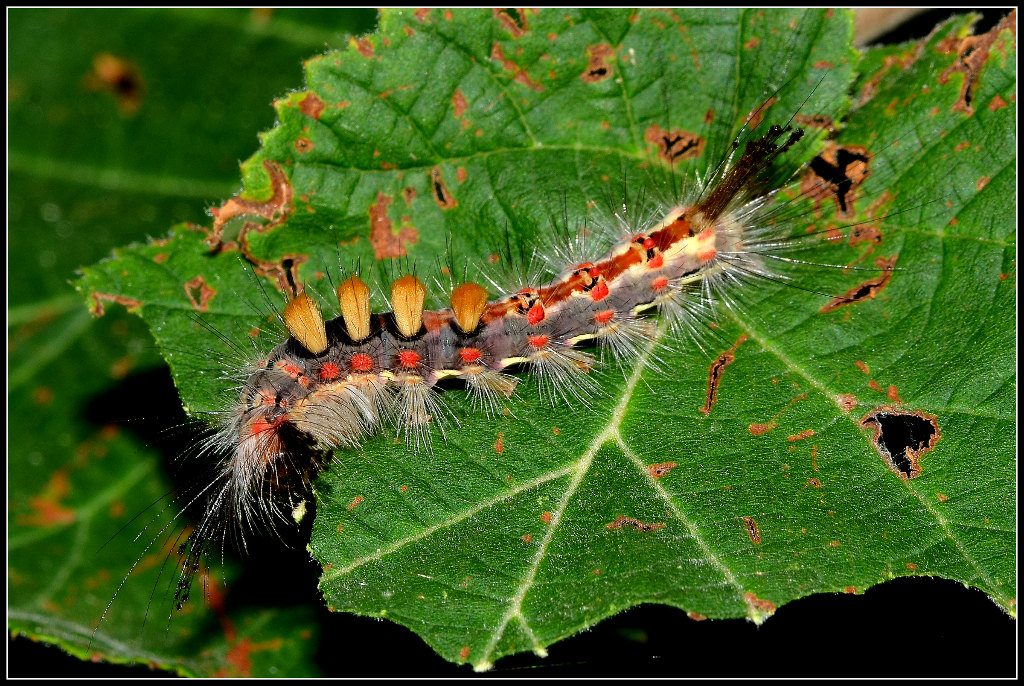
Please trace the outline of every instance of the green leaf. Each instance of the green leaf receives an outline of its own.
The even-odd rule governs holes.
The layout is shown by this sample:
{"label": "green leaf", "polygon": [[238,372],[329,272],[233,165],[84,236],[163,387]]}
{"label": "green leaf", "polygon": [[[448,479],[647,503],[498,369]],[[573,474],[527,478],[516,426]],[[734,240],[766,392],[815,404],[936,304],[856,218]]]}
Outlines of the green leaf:
{"label": "green leaf", "polygon": [[[314,16],[279,13],[269,17],[246,11],[21,10],[9,12],[8,391],[8,627],[13,634],[56,645],[86,660],[132,661],[194,675],[314,674],[315,607],[282,608],[258,593],[245,593],[237,562],[226,569],[230,588],[218,613],[199,601],[167,625],[166,569],[158,585],[162,540],[148,552],[121,591],[101,627],[92,634],[109,600],[156,530],[132,545],[137,529],[118,530],[171,489],[164,465],[183,446],[175,428],[183,419],[175,392],[143,321],[106,301],[107,316],[94,321],[69,283],[80,265],[102,259],[116,246],[164,233],[171,220],[203,221],[205,206],[237,190],[237,160],[252,151],[255,131],[274,123],[267,103],[296,80],[300,59],[328,44],[344,46],[344,33],[371,28],[375,14],[341,25],[337,12],[317,29]],[[43,674],[57,659],[29,666],[16,658],[24,639],[11,643],[10,673],[27,667]],[[211,565],[211,580],[224,597],[220,564]],[[122,80],[103,81],[99,71],[115,68],[120,64]]]}
{"label": "green leaf", "polygon": [[[1015,80],[1012,32],[998,28],[978,39],[966,39],[968,20],[953,21],[919,44],[867,52],[858,75],[849,16],[842,12],[489,11],[383,12],[379,32],[306,62],[306,87],[275,101],[279,122],[244,166],[241,196],[222,205],[212,227],[178,226],[168,240],[126,248],[86,271],[81,290],[130,300],[150,325],[191,412],[217,411],[230,402],[229,388],[196,350],[224,348],[189,317],[195,309],[229,340],[271,345],[280,340],[251,309],[267,309],[238,261],[239,252],[263,274],[281,279],[294,263],[300,280],[324,289],[340,248],[343,265],[405,255],[430,277],[450,235],[460,260],[481,265],[506,239],[534,246],[561,220],[607,222],[624,176],[640,186],[660,178],[648,133],[678,128],[704,137],[703,155],[672,170],[685,178],[722,158],[749,113],[773,95],[766,119],[785,121],[796,112],[839,127],[838,144],[866,148],[872,169],[854,204],[856,219],[838,219],[830,199],[807,211],[806,235],[856,223],[858,240],[817,241],[798,264],[782,265],[797,287],[771,282],[739,293],[740,306],[719,312],[709,357],[685,339],[658,353],[664,374],[637,365],[605,374],[592,408],[542,405],[529,378],[509,416],[493,420],[472,413],[462,391],[444,395],[461,424],[425,456],[380,435],[357,451],[341,451],[317,484],[317,515],[310,548],[325,568],[320,585],[331,609],[388,618],[411,628],[446,659],[485,668],[502,656],[546,647],[630,606],[658,602],[711,618],[746,617],[759,622],[787,602],[813,593],[860,592],[895,576],[937,575],[979,588],[1015,614],[1013,217]],[[912,478],[899,476],[874,448],[871,416],[913,414],[939,437]],[[899,269],[873,297],[829,310],[821,293],[846,293],[878,276],[874,261],[898,255]],[[735,359],[723,370],[714,405],[707,408],[709,368],[728,349]],[[822,146],[821,136],[810,135],[789,162],[807,162]],[[822,265],[859,265],[868,271],[846,271]]]}

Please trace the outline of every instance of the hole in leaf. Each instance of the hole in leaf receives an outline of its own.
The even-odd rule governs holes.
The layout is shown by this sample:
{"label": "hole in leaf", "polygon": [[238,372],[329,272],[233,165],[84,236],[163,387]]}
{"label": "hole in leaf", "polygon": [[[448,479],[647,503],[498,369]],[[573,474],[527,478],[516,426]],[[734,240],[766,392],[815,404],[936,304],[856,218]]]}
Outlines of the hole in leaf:
{"label": "hole in leaf", "polygon": [[886,407],[875,409],[861,420],[861,426],[874,429],[873,444],[892,469],[904,478],[913,479],[921,474],[920,458],[934,448],[940,436],[939,428],[935,417],[921,412],[909,412]]}

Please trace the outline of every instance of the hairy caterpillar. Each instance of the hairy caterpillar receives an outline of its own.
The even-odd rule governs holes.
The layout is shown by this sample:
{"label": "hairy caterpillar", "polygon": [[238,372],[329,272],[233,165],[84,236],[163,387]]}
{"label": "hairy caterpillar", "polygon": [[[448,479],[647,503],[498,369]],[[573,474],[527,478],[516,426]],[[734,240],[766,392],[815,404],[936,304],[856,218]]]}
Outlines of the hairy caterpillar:
{"label": "hairy caterpillar", "polygon": [[[350,387],[337,386],[348,396],[347,405],[333,399],[325,403],[300,402],[300,410],[296,414],[309,430],[300,432],[296,435],[291,435],[293,427],[291,420],[283,420],[277,426],[273,423],[285,414],[272,415],[268,412],[278,412],[277,389],[278,384],[292,384],[287,387],[292,391],[305,392],[294,387],[302,387],[301,379],[309,376],[302,370],[293,371],[281,367],[281,371],[287,379],[279,377],[263,381],[251,382],[261,391],[274,390],[273,404],[269,402],[261,406],[262,417],[245,416],[246,412],[258,409],[255,405],[250,406],[251,398],[239,402],[237,413],[240,421],[221,434],[221,444],[234,452],[236,457],[263,458],[264,463],[283,465],[292,475],[300,475],[307,473],[308,466],[313,465],[312,461],[293,467],[282,461],[274,462],[273,456],[300,456],[305,452],[299,446],[306,443],[312,443],[308,454],[315,453],[315,443],[320,442],[326,445],[334,444],[354,444],[370,433],[379,424],[387,424],[391,418],[391,430],[404,435],[414,446],[418,444],[422,455],[427,433],[423,430],[430,427],[443,417],[444,410],[435,403],[444,401],[444,396],[433,396],[429,390],[429,383],[421,379],[430,377],[420,374],[411,375],[422,377],[414,384],[407,384],[403,389],[407,394],[404,399],[396,400],[388,395],[389,391],[382,390],[383,395],[378,398],[375,390],[368,394],[360,392],[363,397],[354,394]],[[617,296],[616,289],[607,285],[609,293],[605,294],[601,288],[602,273],[591,274],[591,268],[581,271],[582,266],[591,260],[595,265],[610,263],[613,270],[617,262],[608,258],[609,253],[596,257],[592,253],[580,255],[580,260],[562,260],[557,266],[557,271],[567,267],[570,271],[562,275],[563,283],[566,283],[565,278],[575,278],[579,286],[578,291],[575,286],[566,287],[571,297],[584,302],[587,307],[561,313],[559,302],[555,302],[550,318],[543,302],[540,309],[532,314],[537,323],[531,323],[531,313],[537,303],[530,300],[531,293],[519,294],[527,297],[519,299],[523,312],[512,312],[525,321],[525,326],[543,326],[555,322],[570,323],[565,330],[559,332],[562,337],[561,343],[575,342],[573,339],[579,336],[592,335],[583,329],[579,322],[587,321],[586,316],[594,317],[607,311],[611,311],[609,322],[617,317],[625,318],[627,314],[631,316],[632,333],[627,329],[627,334],[617,339],[607,336],[602,336],[610,341],[618,340],[622,345],[616,348],[613,342],[610,351],[620,350],[620,356],[628,358],[637,352],[637,341],[642,341],[645,334],[649,334],[652,321],[644,317],[641,313],[632,311],[641,301],[622,296],[622,309],[608,308],[600,310],[594,309],[596,304]],[[344,296],[340,306],[344,319],[337,321],[329,327],[324,325],[322,336],[316,316],[312,314],[309,305],[310,299],[301,299],[293,301],[295,305],[291,306],[293,316],[285,316],[286,324],[290,319],[292,333],[296,335],[296,339],[304,341],[299,349],[294,349],[290,352],[300,359],[309,358],[309,347],[320,348],[325,345],[323,349],[329,357],[333,355],[340,356],[346,352],[352,352],[339,345],[332,345],[337,342],[346,343],[345,335],[353,344],[358,336],[365,332],[369,332],[362,340],[385,341],[384,333],[378,338],[373,337],[374,327],[370,325],[363,327],[361,323],[362,315],[358,306],[354,309],[359,313],[357,317],[345,318],[346,302]],[[566,357],[570,358],[568,362],[560,361],[550,363],[545,377],[544,362],[538,359],[538,369],[546,389],[545,396],[549,398],[566,396],[562,399],[574,404],[584,405],[594,386],[587,381],[594,377],[583,369],[590,366],[594,363],[575,347],[560,346],[558,350]],[[376,322],[387,335],[387,340],[391,346],[402,337],[414,339],[419,327],[415,326],[417,315],[430,319],[429,315],[419,313],[420,306],[414,302],[410,307],[409,300],[417,301],[423,296],[423,286],[418,279],[411,280],[401,277],[393,280],[397,286],[395,295],[392,299],[400,303],[391,305],[396,314],[382,320],[378,317]],[[626,240],[641,235],[652,240],[651,236],[668,226],[658,227],[664,223],[665,215],[671,215],[676,204],[671,203],[662,203],[656,207],[662,211],[654,216],[644,216],[640,221],[628,219],[624,222],[633,236],[627,235]],[[245,468],[230,473],[259,477],[251,481],[239,491],[256,496],[255,503],[266,503],[271,501],[263,499],[271,490],[257,469]],[[491,401],[502,402],[502,384],[506,388],[512,383],[501,377],[489,377],[495,382],[485,386],[489,391],[484,390],[480,396],[484,410],[491,406]],[[378,367],[386,367],[389,374],[378,376],[378,381],[382,379],[391,385],[400,378],[400,374],[411,376],[407,370],[411,368],[403,365],[396,365],[393,358],[383,354],[378,359],[387,359],[385,364],[376,363]],[[451,318],[458,319],[458,308],[468,308],[468,328],[472,320],[469,314],[480,305],[480,296],[467,295],[468,304],[464,303],[454,308],[443,332],[456,331],[450,324]],[[784,247],[777,244],[786,234],[780,232],[774,234],[774,240],[767,244],[769,256],[760,255],[760,262],[754,262],[751,266],[763,271],[765,262],[773,258],[769,255],[782,256],[777,251]],[[522,349],[522,337],[528,329],[517,331],[504,331],[501,336],[488,336],[488,342],[503,343],[517,336]],[[343,279],[343,283],[349,283],[349,301],[357,303],[364,302],[357,297],[358,283]],[[757,241],[751,241],[749,233],[741,236],[743,253],[753,255],[757,252],[750,249]],[[754,211],[751,216],[759,220],[772,219],[774,210],[766,207],[759,211]],[[428,351],[418,347],[420,343],[413,342],[413,345],[404,348],[423,359],[431,356]],[[737,193],[748,188],[745,184],[739,184],[730,191],[722,191],[720,198],[724,198],[728,201],[735,197],[732,193]],[[729,215],[728,206],[724,209],[713,203],[704,206],[710,214],[719,213]],[[194,541],[200,544],[209,539],[203,535],[212,535],[211,530],[200,527]],[[497,367],[503,367],[504,362],[529,357],[521,354],[511,354],[506,357],[499,357]],[[244,511],[251,513],[254,518],[262,518],[262,512],[267,509],[257,504],[255,508],[251,507]],[[213,499],[213,505],[237,502],[228,496],[229,491],[220,491],[225,494],[222,499]],[[711,184],[708,188],[729,188],[721,185],[728,178],[728,174],[719,177],[711,176],[718,184]],[[629,292],[630,288],[620,289],[634,282],[620,281],[615,285],[619,286],[618,293],[623,294]],[[430,373],[445,372],[454,368],[439,363]],[[668,301],[658,304],[664,309],[671,308],[673,304],[679,307],[686,307],[677,301]],[[542,291],[545,287],[545,281],[528,284],[533,291]],[[501,369],[492,369],[484,368],[485,375],[481,383],[487,384],[488,372],[502,373]],[[695,244],[688,243],[699,263],[701,253]],[[224,487],[224,478],[210,484],[211,490]],[[834,156],[831,160],[825,159],[826,165],[839,166],[841,160]],[[773,231],[792,225],[782,221],[769,228]],[[358,322],[354,332],[348,331],[348,319]],[[701,193],[694,193],[697,199],[689,202],[694,206],[699,206]],[[258,392],[254,394],[267,400],[271,400],[268,393]],[[322,437],[311,442],[307,437],[315,435],[318,430]],[[216,517],[207,521],[212,526],[220,526]],[[701,302],[700,290],[698,287],[694,302]],[[843,290],[828,289],[823,291],[830,294],[839,293]],[[595,299],[591,293],[597,288],[597,295],[603,295],[602,299]],[[712,269],[701,273],[701,277],[712,276]],[[293,402],[297,395],[287,394],[286,400]],[[345,372],[354,369],[349,358]],[[687,315],[694,315],[683,311],[681,321],[687,321]],[[645,252],[643,265],[650,259],[656,259],[657,255],[648,258]],[[617,250],[624,249],[626,243],[612,249],[613,254]],[[413,363],[416,359],[407,354],[406,362]],[[738,277],[742,272],[738,270],[731,273],[733,278]],[[244,447],[240,454],[235,448],[236,443]],[[715,250],[717,259],[719,247],[717,243],[711,246]],[[325,379],[329,381],[333,373],[329,369]],[[677,245],[680,240],[663,247],[670,248]],[[700,309],[698,306],[697,320],[702,322]],[[820,240],[820,236],[816,235],[806,241]],[[315,380],[320,383],[320,372],[317,370]],[[549,370],[557,370],[563,373],[561,377]],[[334,341],[332,341],[332,329],[339,329],[339,333],[333,334]],[[282,487],[277,489],[279,495],[288,488]],[[680,279],[687,268],[681,266]],[[385,284],[385,290],[391,290],[391,284]],[[714,191],[709,191],[707,198],[713,197]],[[728,270],[723,270],[717,274],[729,274]],[[765,271],[765,276],[771,276],[773,272]],[[742,161],[742,153],[738,151],[737,156]],[[547,283],[548,287],[558,289],[551,283]],[[563,380],[547,382],[548,378]],[[767,183],[769,189],[777,184]],[[562,252],[572,253],[574,251],[562,249]],[[700,284],[710,284],[710,281],[704,280]],[[740,203],[738,207],[746,207],[746,203]],[[714,233],[728,233],[716,229]],[[690,207],[685,202],[679,207]],[[438,339],[443,338],[438,328]],[[753,141],[764,139],[754,136]],[[298,480],[301,487],[302,477],[298,476]],[[786,207],[786,201],[782,201],[781,206]],[[781,204],[778,203],[773,206],[777,209]],[[732,223],[743,225],[733,219]],[[687,284],[677,283],[681,288]],[[363,361],[358,366],[367,366]],[[741,289],[732,293],[742,293]],[[324,423],[325,415],[329,422]],[[534,354],[527,348],[529,355]],[[653,289],[653,282],[648,286]],[[296,487],[296,492],[303,489]],[[728,291],[717,291],[724,294]],[[216,513],[217,508],[210,510]],[[229,521],[235,518],[228,516]],[[399,374],[395,374],[393,370],[397,370]],[[798,265],[792,262],[788,265]],[[339,373],[344,369],[339,367]],[[778,266],[785,266],[785,262]],[[424,421],[429,417],[431,421]],[[644,247],[642,242],[640,248]]]}

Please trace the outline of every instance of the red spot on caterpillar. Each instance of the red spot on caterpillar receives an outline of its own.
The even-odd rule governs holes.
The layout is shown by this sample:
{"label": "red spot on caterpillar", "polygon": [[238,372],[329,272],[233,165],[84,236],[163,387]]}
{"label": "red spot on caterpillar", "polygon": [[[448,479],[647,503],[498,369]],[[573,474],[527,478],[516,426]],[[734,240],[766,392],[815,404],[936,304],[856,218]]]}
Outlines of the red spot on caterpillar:
{"label": "red spot on caterpillar", "polygon": [[297,379],[302,373],[301,368],[287,360],[281,360],[275,365],[280,369],[294,379]]}
{"label": "red spot on caterpillar", "polygon": [[606,528],[612,530],[622,528],[626,526],[632,527],[640,531],[649,532],[658,530],[663,528],[667,525],[662,522],[644,523],[637,519],[619,515],[613,522],[606,523]]}
{"label": "red spot on caterpillar", "polygon": [[324,101],[312,92],[308,92],[305,96],[299,103],[299,108],[302,113],[314,119],[319,119],[325,107]]}
{"label": "red spot on caterpillar", "polygon": [[374,364],[372,357],[364,353],[356,353],[349,359],[349,365],[352,370],[358,372],[368,372],[372,371]]}
{"label": "red spot on caterpillar", "polygon": [[469,364],[478,361],[481,356],[480,350],[476,348],[464,348],[459,351],[460,358],[464,363]]}
{"label": "red spot on caterpillar", "polygon": [[706,262],[714,258],[717,254],[717,249],[712,248],[698,253],[698,259],[702,262]]}
{"label": "red spot on caterpillar", "polygon": [[401,350],[397,356],[398,364],[405,368],[413,368],[419,365],[421,361],[421,356],[416,352],[412,350]]}
{"label": "red spot on caterpillar", "polygon": [[512,73],[512,80],[537,92],[543,92],[544,88],[533,80],[518,64],[505,56],[503,47],[500,43],[496,42],[492,46],[491,58],[499,62],[506,71]]}
{"label": "red spot on caterpillar", "polygon": [[742,518],[746,526],[749,537],[754,544],[761,544],[761,538],[758,526],[756,522],[752,517],[744,516]]}
{"label": "red spot on caterpillar", "polygon": [[281,415],[269,422],[266,417],[261,416],[252,421],[249,425],[249,436],[256,436],[263,433],[276,431],[279,424],[286,420],[286,415]]}
{"label": "red spot on caterpillar", "polygon": [[536,325],[545,319],[545,310],[541,302],[536,302],[530,309],[527,314],[527,320],[532,325]]}
{"label": "red spot on caterpillar", "polygon": [[758,598],[753,592],[747,592],[744,596],[744,600],[750,609],[758,613],[773,614],[776,610],[775,604],[768,600]]}
{"label": "red spot on caterpillar", "polygon": [[207,284],[201,275],[198,275],[184,285],[185,292],[194,309],[203,312],[207,311],[209,301],[216,295],[216,291]]}
{"label": "red spot on caterpillar", "polygon": [[777,427],[777,424],[774,420],[765,424],[751,424],[747,427],[750,433],[755,436],[761,435]]}
{"label": "red spot on caterpillar", "polygon": [[[660,269],[664,264],[664,256],[659,253],[650,259],[647,263],[648,267],[653,270]],[[667,284],[667,279],[665,279],[665,280]]]}
{"label": "red spot on caterpillar", "polygon": [[376,200],[369,208],[370,228],[370,242],[374,249],[375,258],[379,260],[405,256],[407,252],[406,244],[418,242],[419,237],[418,231],[410,226],[403,226],[396,236],[392,230],[392,223],[388,216],[388,207],[392,201],[391,197],[379,191]]}
{"label": "red spot on caterpillar", "polygon": [[652,125],[646,129],[645,140],[649,143],[653,144],[659,157],[669,163],[674,163],[680,160],[699,157],[703,151],[705,143],[705,139],[695,134],[679,129],[666,130],[657,125]]}
{"label": "red spot on caterpillar", "polygon": [[606,324],[613,318],[615,314],[615,310],[603,310],[596,313],[595,312],[594,319],[598,324]]}
{"label": "red spot on caterpillar", "polygon": [[742,334],[729,350],[721,354],[711,365],[709,371],[708,386],[705,405],[699,411],[708,416],[717,399],[717,391],[719,383],[725,368],[735,360],[735,351],[747,338],[746,334]]}
{"label": "red spot on caterpillar", "polygon": [[545,523],[550,523],[552,520],[552,514],[553,513],[545,511],[540,517],[541,521]]}
{"label": "red spot on caterpillar", "polygon": [[868,280],[848,290],[845,294],[838,296],[822,307],[818,312],[825,313],[843,306],[858,302],[867,298],[875,298],[885,287],[891,278],[896,261],[898,256],[894,255],[890,259],[880,258],[876,259],[876,265],[884,272],[879,276]]}
{"label": "red spot on caterpillar", "polygon": [[650,475],[655,478],[660,478],[664,476],[677,466],[677,462],[666,462],[662,463],[650,464],[647,469]]}
{"label": "red spot on caterpillar", "polygon": [[528,337],[528,343],[533,347],[539,349],[545,347],[549,342],[548,336],[544,335],[533,335]]}
{"label": "red spot on caterpillar", "polygon": [[608,64],[608,58],[613,57],[614,52],[611,46],[606,43],[586,47],[586,53],[588,57],[588,65],[584,72],[580,75],[583,81],[590,83],[596,83],[607,79],[611,77],[613,73],[612,67]]}
{"label": "red spot on caterpillar", "polygon": [[339,367],[333,363],[326,363],[321,368],[319,372],[320,381],[330,381],[338,377],[340,373]]}
{"label": "red spot on caterpillar", "polygon": [[607,297],[610,292],[606,281],[602,279],[599,282],[590,292],[591,297],[594,302],[599,302]]}
{"label": "red spot on caterpillar", "polygon": [[658,291],[662,290],[667,287],[669,283],[669,279],[666,277],[656,277],[652,282],[652,288],[654,291]]}
{"label": "red spot on caterpillar", "polygon": [[794,435],[790,435],[787,440],[790,442],[793,442],[805,439],[811,437],[815,435],[815,431],[812,429],[808,429]]}
{"label": "red spot on caterpillar", "polygon": [[358,506],[364,500],[363,496],[359,495],[354,498],[348,506],[346,510],[351,510]]}
{"label": "red spot on caterpillar", "polygon": [[494,449],[497,454],[502,454],[504,449],[503,440],[503,433],[499,432],[498,437],[494,444]]}

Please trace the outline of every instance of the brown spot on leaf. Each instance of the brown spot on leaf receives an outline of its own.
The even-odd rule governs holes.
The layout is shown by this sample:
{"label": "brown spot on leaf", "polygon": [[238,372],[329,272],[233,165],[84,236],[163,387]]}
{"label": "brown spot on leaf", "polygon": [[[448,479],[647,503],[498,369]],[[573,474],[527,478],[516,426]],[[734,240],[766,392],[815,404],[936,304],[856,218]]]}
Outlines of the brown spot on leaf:
{"label": "brown spot on leaf", "polygon": [[649,532],[658,530],[663,528],[667,525],[662,522],[645,523],[637,519],[619,515],[613,522],[606,523],[606,528],[611,530],[623,528],[628,526],[636,529],[640,531]]}
{"label": "brown spot on leaf", "polygon": [[959,39],[954,47],[944,41],[941,47],[945,53],[956,52],[956,58],[938,77],[938,84],[943,85],[948,83],[951,75],[955,72],[963,73],[960,95],[952,108],[969,116],[974,114],[974,93],[979,75],[988,58],[990,50],[1001,32],[1007,29],[1015,35],[1016,29],[1016,9],[986,33],[976,36],[967,36]]}
{"label": "brown spot on leaf", "polygon": [[914,412],[883,406],[867,414],[860,422],[861,427],[873,429],[872,444],[891,470],[904,479],[913,479],[920,475],[921,471],[920,459],[933,449],[941,436],[936,417],[919,411]]}
{"label": "brown spot on leaf", "polygon": [[694,621],[705,621],[708,619],[707,616],[694,612],[687,612],[687,616]]}
{"label": "brown spot on leaf", "polygon": [[777,427],[777,423],[774,421],[763,424],[750,424],[748,427],[749,432],[754,436],[758,436],[768,432]]}
{"label": "brown spot on leaf", "polygon": [[875,298],[887,285],[893,273],[893,268],[897,260],[898,255],[893,255],[890,259],[880,258],[875,259],[876,266],[884,272],[879,276],[868,280],[848,290],[845,294],[838,296],[824,305],[818,312],[826,313],[847,305],[861,301],[868,298]]}
{"label": "brown spot on leaf", "polygon": [[778,96],[772,96],[764,101],[748,116],[747,125],[750,130],[756,129],[762,122],[766,113],[778,100]]}
{"label": "brown spot on leaf", "polygon": [[468,107],[468,104],[461,90],[462,89],[456,89],[453,94],[451,100],[455,118],[461,118]]}
{"label": "brown spot on leaf", "polygon": [[144,87],[139,68],[133,62],[102,51],[93,57],[93,69],[84,77],[84,87],[91,91],[100,91],[108,93],[114,97],[122,114],[126,116],[132,116],[137,113],[143,101]]}
{"label": "brown spot on leaf", "polygon": [[1000,94],[996,94],[990,102],[988,107],[990,111],[994,112],[1007,106],[1008,103],[1006,101]]}
{"label": "brown spot on leaf", "polygon": [[441,209],[446,210],[456,207],[458,203],[448,189],[444,181],[439,167],[435,167],[431,172],[431,177],[434,193],[434,197],[435,201]]}
{"label": "brown spot on leaf", "polygon": [[936,496],[940,502],[947,502],[948,498],[949,497],[944,494],[940,493],[936,493]]}
{"label": "brown spot on leaf", "polygon": [[897,387],[894,385],[890,385],[887,389],[887,396],[890,401],[902,404],[902,401],[899,396]]}
{"label": "brown spot on leaf", "polygon": [[504,449],[503,438],[503,433],[499,432],[498,436],[494,444],[494,449],[497,454],[502,454]]}
{"label": "brown spot on leaf", "polygon": [[703,152],[705,141],[702,137],[679,129],[667,131],[656,124],[647,128],[645,135],[645,140],[654,145],[659,157],[669,163],[673,163],[679,160],[699,157]]}
{"label": "brown spot on leaf", "polygon": [[753,544],[761,544],[761,538],[758,526],[756,522],[752,517],[744,516],[742,518],[746,527],[748,534]]}
{"label": "brown spot on leaf", "polygon": [[185,292],[194,310],[207,312],[209,301],[216,295],[216,291],[206,283],[203,275],[199,275],[184,284]]}
{"label": "brown spot on leaf", "polygon": [[859,105],[864,105],[875,96],[882,78],[893,68],[907,69],[919,58],[923,43],[918,43],[902,54],[885,56],[881,67],[871,77],[862,88],[859,100]]}
{"label": "brown spot on leaf", "polygon": [[848,413],[852,411],[857,405],[857,398],[851,394],[840,394],[837,398],[837,403],[841,410]]}
{"label": "brown spot on leaf", "polygon": [[813,114],[809,115],[801,114],[796,114],[793,118],[796,123],[800,126],[807,129],[817,129],[824,130],[830,133],[835,131],[834,119],[831,116],[822,114]]}
{"label": "brown spot on leaf", "polygon": [[54,400],[54,393],[52,389],[46,386],[39,386],[34,389],[32,393],[32,400],[34,404],[41,406],[49,405]]}
{"label": "brown spot on leaf", "polygon": [[848,586],[844,588],[844,593],[849,594],[857,594],[857,590],[856,587],[852,586]]}
{"label": "brown spot on leaf", "polygon": [[653,464],[648,466],[648,471],[651,476],[655,478],[661,478],[667,474],[678,465],[676,462],[666,462]]}
{"label": "brown spot on leaf", "polygon": [[871,225],[858,224],[851,229],[850,236],[850,245],[854,246],[860,243],[872,243],[877,244],[881,242],[883,237],[881,231],[877,226]]}
{"label": "brown spot on leaf", "polygon": [[553,513],[545,511],[540,517],[541,521],[545,523],[550,523],[552,520],[552,514]]}
{"label": "brown spot on leaf", "polygon": [[596,83],[607,79],[611,77],[613,73],[612,67],[608,64],[608,59],[614,55],[614,51],[610,45],[606,43],[599,43],[599,44],[587,47],[586,52],[588,59],[588,65],[581,75],[582,80],[588,83]]}
{"label": "brown spot on leaf", "polygon": [[821,488],[822,484],[819,479],[815,477],[811,477],[811,478],[807,480],[806,485],[808,485],[817,488]]}
{"label": "brown spot on leaf", "polygon": [[759,45],[759,38],[755,36],[751,38],[743,44],[744,49],[751,50],[755,48]]}
{"label": "brown spot on leaf", "polygon": [[72,524],[76,519],[76,511],[59,502],[70,494],[70,483],[66,468],[60,468],[53,473],[38,495],[30,496],[27,501],[30,512],[17,516],[17,523],[22,526],[42,527],[65,526]]}
{"label": "brown spot on leaf", "polygon": [[837,541],[831,541],[828,543],[829,547],[840,547],[841,545],[840,541],[835,540]]}
{"label": "brown spot on leaf", "polygon": [[856,360],[855,365],[865,374],[870,374],[870,370],[867,364],[860,360]]}
{"label": "brown spot on leaf", "polygon": [[980,191],[984,189],[988,184],[991,179],[987,176],[982,176],[978,181],[976,185],[977,190]]}
{"label": "brown spot on leaf", "polygon": [[747,592],[744,596],[744,600],[750,609],[756,613],[761,614],[773,614],[776,610],[775,605],[769,600],[758,598],[753,592]]}
{"label": "brown spot on leaf", "polygon": [[464,646],[460,651],[460,657],[462,660],[466,660],[470,653],[470,646]]}
{"label": "brown spot on leaf", "polygon": [[521,541],[528,543],[532,540],[532,534],[526,534],[521,537]]}
{"label": "brown spot on leaf", "polygon": [[301,154],[308,152],[314,148],[313,142],[308,138],[299,136],[296,140],[294,144],[295,149]]}
{"label": "brown spot on leaf", "polygon": [[717,399],[717,392],[720,381],[725,368],[735,360],[735,351],[747,338],[746,334],[742,334],[737,340],[730,349],[720,355],[712,363],[709,370],[708,385],[705,404],[699,411],[708,416]]}
{"label": "brown spot on leaf", "polygon": [[500,43],[494,42],[492,49],[491,58],[499,62],[505,70],[511,73],[514,81],[531,89],[538,92],[543,92],[544,88],[533,80],[517,63],[510,59],[506,58],[504,51]]}
{"label": "brown spot on leaf", "polygon": [[302,113],[314,119],[319,119],[326,106],[322,99],[312,92],[308,92],[305,96],[299,103],[299,108]]}
{"label": "brown spot on leaf", "polygon": [[214,218],[212,234],[207,238],[207,243],[215,250],[220,248],[224,225],[231,219],[238,216],[255,215],[268,219],[269,223],[257,228],[260,231],[265,231],[284,222],[292,210],[291,205],[294,191],[287,176],[278,163],[264,159],[262,165],[269,175],[272,195],[268,200],[260,202],[236,197],[230,199],[219,207],[209,209],[210,213]]}
{"label": "brown spot on leaf", "polygon": [[917,565],[913,563],[906,563],[906,567],[908,570],[915,571],[917,570]]}
{"label": "brown spot on leaf", "polygon": [[794,442],[805,439],[815,435],[815,431],[812,429],[809,429],[802,431],[797,434],[788,436],[788,442]]}
{"label": "brown spot on leaf", "polygon": [[348,506],[346,510],[352,510],[362,503],[364,499],[363,496],[359,495],[354,498]]}
{"label": "brown spot on leaf", "polygon": [[416,19],[422,23],[431,23],[429,16],[431,9],[429,8],[419,8],[414,11],[413,14]]}
{"label": "brown spot on leaf", "polygon": [[418,231],[412,227],[403,226],[397,235],[393,234],[391,221],[388,216],[388,207],[392,201],[391,197],[379,191],[375,203],[370,206],[369,212],[370,222],[370,242],[374,249],[376,259],[380,260],[404,256],[408,253],[406,244],[417,242],[419,237]]}
{"label": "brown spot on leaf", "polygon": [[830,141],[821,153],[811,160],[802,177],[800,189],[801,194],[813,200],[815,204],[815,211],[819,211],[824,200],[830,199],[836,204],[838,217],[849,218],[857,214],[854,205],[856,192],[870,173],[871,154],[864,147],[855,145],[838,146]]}
{"label": "brown spot on leaf", "polygon": [[350,45],[356,49],[364,58],[372,58],[374,55],[374,51],[372,43],[368,37],[362,38],[350,38]]}
{"label": "brown spot on leaf", "polygon": [[518,38],[526,34],[529,30],[527,15],[527,10],[523,9],[494,9],[493,12],[495,17],[503,27],[511,34],[513,38]]}
{"label": "brown spot on leaf", "polygon": [[141,301],[124,296],[95,292],[91,294],[93,305],[89,308],[94,317],[98,317],[103,316],[105,312],[103,301],[108,301],[117,303],[126,307],[129,312],[133,312],[142,305]]}

